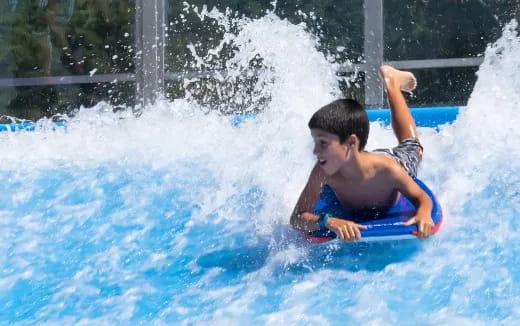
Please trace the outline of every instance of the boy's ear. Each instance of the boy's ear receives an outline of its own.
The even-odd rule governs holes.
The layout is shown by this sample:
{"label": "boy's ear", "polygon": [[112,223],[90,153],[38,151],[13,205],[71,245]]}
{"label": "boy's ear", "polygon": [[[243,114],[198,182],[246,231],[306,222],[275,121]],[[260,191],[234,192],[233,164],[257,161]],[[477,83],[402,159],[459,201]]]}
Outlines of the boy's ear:
{"label": "boy's ear", "polygon": [[359,139],[354,133],[347,138],[346,142],[345,142],[348,147],[353,148],[351,147],[358,148],[359,148]]}

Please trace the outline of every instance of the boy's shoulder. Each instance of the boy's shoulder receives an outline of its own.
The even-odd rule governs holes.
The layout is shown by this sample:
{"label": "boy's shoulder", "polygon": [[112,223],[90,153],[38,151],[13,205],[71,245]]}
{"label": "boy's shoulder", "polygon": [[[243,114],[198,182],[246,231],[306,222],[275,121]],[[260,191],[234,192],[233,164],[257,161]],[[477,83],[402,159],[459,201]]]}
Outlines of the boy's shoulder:
{"label": "boy's shoulder", "polygon": [[367,179],[375,178],[381,180],[386,180],[386,182],[395,181],[396,178],[401,178],[404,171],[406,175],[406,173],[400,163],[399,163],[391,156],[378,153],[370,152],[364,152],[360,161],[361,168],[365,171]]}
{"label": "boy's shoulder", "polygon": [[360,167],[368,169],[372,168],[380,172],[389,172],[395,168],[399,168],[400,167],[399,163],[394,160],[391,155],[387,155],[383,152],[379,153],[380,152],[364,152],[360,154],[362,158],[360,161]]}
{"label": "boy's shoulder", "polygon": [[[396,176],[402,169],[401,165],[390,156],[380,154],[371,152],[362,152],[359,162],[361,168],[369,179],[376,177],[380,178],[386,176]],[[327,175],[320,166],[316,163],[310,174],[309,182],[312,184],[319,184],[321,189],[322,184],[336,184],[346,182],[345,178],[338,174],[331,175]]]}
{"label": "boy's shoulder", "polygon": [[383,152],[365,152],[365,157],[364,161],[368,169],[373,168],[373,176],[378,176],[383,178],[389,182],[400,182],[409,177],[408,173],[402,165],[391,155],[387,155]]}

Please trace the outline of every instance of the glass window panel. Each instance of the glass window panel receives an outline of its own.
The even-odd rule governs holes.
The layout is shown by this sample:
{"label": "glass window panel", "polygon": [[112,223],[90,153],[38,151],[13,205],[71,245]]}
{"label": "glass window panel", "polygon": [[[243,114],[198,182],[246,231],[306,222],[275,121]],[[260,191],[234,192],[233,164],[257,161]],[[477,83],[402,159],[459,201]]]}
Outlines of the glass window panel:
{"label": "glass window panel", "polygon": [[[325,1],[305,0],[293,0],[291,1],[278,2],[274,12],[280,17],[288,19],[293,25],[305,22],[310,32],[321,37],[321,50],[329,54],[337,55],[340,62],[348,59],[359,62],[362,55],[363,39],[363,0],[349,0],[341,1],[329,0]],[[180,1],[167,0],[167,20],[169,27],[167,32],[166,71],[182,71],[190,60],[191,53],[187,46],[191,43],[200,45],[202,50],[212,48],[218,44],[225,30],[217,26],[214,20],[206,18],[202,21],[193,10],[185,11],[185,3]],[[272,1],[202,1],[189,1],[190,5],[196,6],[200,11],[204,5],[210,10],[214,7],[224,14],[228,8],[238,16],[253,18],[258,18],[266,14],[267,10],[272,10]]]}
{"label": "glass window panel", "polygon": [[410,107],[439,106],[462,106],[466,105],[477,79],[476,72],[479,67],[456,67],[458,68],[425,69],[411,70],[415,75],[419,85],[412,95],[406,94],[407,101]]}
{"label": "glass window panel", "polygon": [[[325,0],[321,1],[311,0],[293,0],[289,1],[278,2],[276,13],[281,17],[286,18],[290,21],[295,24],[302,22],[306,22],[312,32],[320,37],[320,50],[325,53],[334,55],[341,63],[350,60],[358,64],[362,59],[363,52],[364,28],[364,21],[363,0]],[[317,19],[304,18],[298,13],[299,11],[315,17]]]}
{"label": "glass window panel", "polygon": [[166,80],[165,83],[165,95],[167,99],[172,100],[178,98],[184,98],[185,94],[182,81],[176,79],[174,80]]}
{"label": "glass window panel", "polygon": [[345,73],[339,74],[340,80],[340,88],[345,98],[350,98],[355,100],[361,103],[365,103],[364,89],[365,85],[365,72],[359,72],[357,73]]}
{"label": "glass window panel", "polygon": [[[363,42],[363,0],[347,0],[343,1],[327,0],[322,1],[308,0],[291,0],[277,3],[274,11],[276,15],[294,24],[305,23],[309,32],[320,37],[319,50],[332,57],[339,62],[344,62],[348,59],[357,62],[361,61]],[[206,65],[199,69],[194,67],[196,61],[189,47],[192,45],[196,47],[198,53],[205,53],[218,45],[225,31],[223,27],[218,25],[214,19],[206,18],[202,21],[193,10],[185,11],[185,2],[168,0],[166,8],[168,30],[166,35],[165,68],[167,72],[180,72],[190,70],[202,70],[209,69]],[[214,6],[222,13],[226,12],[227,7],[232,13],[231,17],[242,16],[252,18],[258,18],[264,16],[268,10],[272,10],[272,1],[238,1],[234,0],[222,1],[203,1],[199,0],[188,2],[201,10],[205,4],[210,11]],[[218,61],[209,68],[219,70],[225,67],[224,63],[231,57],[231,47],[221,51]],[[168,96],[183,94],[183,83],[172,82],[167,85]],[[208,83],[212,84],[214,80],[207,78]]]}
{"label": "glass window panel", "polygon": [[384,22],[385,60],[435,59],[444,58],[472,57],[481,55],[484,51],[487,44],[493,42],[500,37],[503,26],[516,16],[518,19],[518,9],[519,5],[517,0],[484,1],[442,0],[384,0]]}
{"label": "glass window panel", "polygon": [[134,38],[135,4],[133,0],[108,1],[104,0],[5,0],[0,2],[0,78],[52,76],[134,72]]}
{"label": "glass window panel", "polygon": [[135,105],[135,82],[122,82],[118,83],[108,83],[50,86],[0,87],[0,115],[36,121],[42,117],[50,117],[56,114],[72,114],[82,106],[90,107],[101,101],[106,101],[114,106],[114,110],[130,107]]}

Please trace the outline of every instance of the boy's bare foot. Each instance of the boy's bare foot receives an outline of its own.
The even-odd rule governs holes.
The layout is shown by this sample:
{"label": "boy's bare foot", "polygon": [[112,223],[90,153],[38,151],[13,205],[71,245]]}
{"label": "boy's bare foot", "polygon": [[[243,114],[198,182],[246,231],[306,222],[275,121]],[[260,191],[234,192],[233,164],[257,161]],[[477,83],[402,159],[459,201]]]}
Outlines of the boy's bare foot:
{"label": "boy's bare foot", "polygon": [[417,82],[415,76],[411,72],[399,70],[387,65],[380,66],[380,73],[385,83],[387,88],[390,87],[396,87],[401,90],[406,92],[410,92],[414,90],[417,86]]}

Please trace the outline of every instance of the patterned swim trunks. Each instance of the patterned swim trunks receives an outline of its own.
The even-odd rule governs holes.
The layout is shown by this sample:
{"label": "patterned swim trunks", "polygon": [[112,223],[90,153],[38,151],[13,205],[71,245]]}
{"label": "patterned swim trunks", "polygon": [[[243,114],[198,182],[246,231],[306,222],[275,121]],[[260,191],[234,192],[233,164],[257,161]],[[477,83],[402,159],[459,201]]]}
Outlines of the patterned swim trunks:
{"label": "patterned swim trunks", "polygon": [[391,149],[377,149],[372,151],[373,153],[380,154],[388,156],[392,158],[398,163],[403,166],[409,175],[413,178],[417,177],[417,174],[420,161],[420,153],[417,148],[421,148],[421,153],[423,148],[418,139],[412,138],[408,138],[399,143],[398,146]]}

